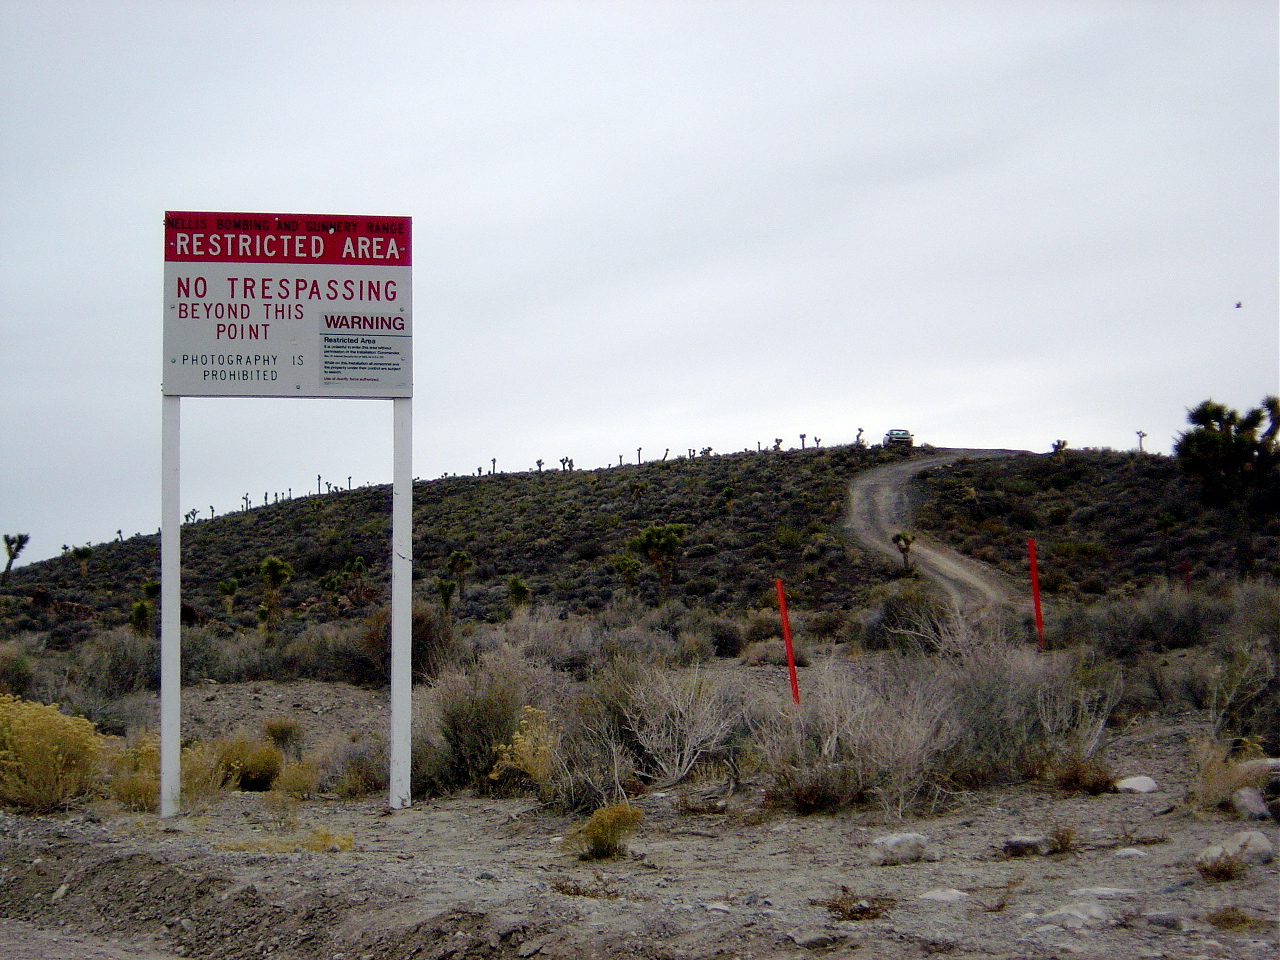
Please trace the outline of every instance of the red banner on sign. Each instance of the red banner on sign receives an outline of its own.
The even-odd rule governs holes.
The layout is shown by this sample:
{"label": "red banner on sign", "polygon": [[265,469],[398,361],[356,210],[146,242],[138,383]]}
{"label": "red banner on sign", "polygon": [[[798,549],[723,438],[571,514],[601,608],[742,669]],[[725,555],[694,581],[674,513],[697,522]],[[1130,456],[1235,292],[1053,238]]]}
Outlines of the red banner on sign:
{"label": "red banner on sign", "polygon": [[165,216],[165,262],[313,264],[411,267],[411,217],[399,217],[247,213],[167,212]]}

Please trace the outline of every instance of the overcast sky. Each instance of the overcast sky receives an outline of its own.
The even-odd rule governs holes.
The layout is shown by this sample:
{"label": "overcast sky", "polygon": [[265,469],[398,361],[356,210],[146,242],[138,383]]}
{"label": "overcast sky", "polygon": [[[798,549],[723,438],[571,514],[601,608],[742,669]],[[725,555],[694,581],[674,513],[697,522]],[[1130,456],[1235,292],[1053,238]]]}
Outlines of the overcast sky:
{"label": "overcast sky", "polygon": [[[828,446],[904,426],[935,446],[1104,446],[1169,451],[1190,407],[1209,396],[1241,409],[1278,390],[1277,5],[1271,0],[787,2],[161,2],[0,0],[0,388],[3,406],[0,530],[32,535],[23,562],[159,526],[162,216],[166,209],[400,215],[414,217],[414,475],[525,470],[571,456],[580,470],[710,447],[719,453],[816,438]],[[268,494],[391,480],[391,403],[386,401],[183,399],[183,509],[225,512]]]}

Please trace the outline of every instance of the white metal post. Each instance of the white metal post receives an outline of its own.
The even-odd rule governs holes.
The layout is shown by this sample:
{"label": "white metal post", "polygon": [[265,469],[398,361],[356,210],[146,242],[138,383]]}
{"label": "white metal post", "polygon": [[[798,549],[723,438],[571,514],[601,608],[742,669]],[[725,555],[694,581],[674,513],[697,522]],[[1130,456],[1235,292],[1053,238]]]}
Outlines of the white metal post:
{"label": "white metal post", "polygon": [[161,656],[160,701],[161,740],[160,749],[160,817],[172,817],[180,812],[181,771],[180,766],[181,663],[180,572],[180,396],[162,396],[161,505]]}
{"label": "white metal post", "polygon": [[412,803],[410,782],[412,715],[411,639],[412,619],[412,398],[393,398],[393,448],[391,652],[390,809],[400,809]]}

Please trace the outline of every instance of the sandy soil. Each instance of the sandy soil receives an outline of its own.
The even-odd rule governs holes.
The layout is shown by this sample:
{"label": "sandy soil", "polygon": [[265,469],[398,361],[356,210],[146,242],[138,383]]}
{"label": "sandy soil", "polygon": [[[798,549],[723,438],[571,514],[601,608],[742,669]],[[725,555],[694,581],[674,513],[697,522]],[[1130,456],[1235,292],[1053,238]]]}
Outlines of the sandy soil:
{"label": "sandy soil", "polygon": [[[382,800],[319,799],[297,807],[295,824],[279,822],[257,794],[229,793],[207,808],[170,820],[122,812],[104,803],[53,817],[0,816],[0,956],[14,960],[160,960],[171,957],[385,960],[404,957],[699,958],[898,957],[1274,957],[1277,932],[1277,864],[1259,865],[1233,881],[1209,882],[1193,867],[1196,852],[1251,826],[1219,815],[1194,814],[1181,803],[1189,782],[1190,740],[1204,732],[1203,717],[1141,718],[1114,736],[1108,752],[1119,774],[1149,774],[1161,787],[1154,794],[1067,794],[1045,783],[963,796],[945,815],[902,824],[874,810],[803,818],[766,807],[758,781],[723,799],[715,783],[635,797],[645,816],[624,860],[581,862],[559,844],[572,822],[528,799],[448,798],[389,813]],[[253,685],[193,689],[183,717],[188,728],[215,734],[274,715],[296,715],[317,739],[344,725],[385,723],[385,702],[379,693],[321,684]],[[894,866],[873,866],[872,840],[904,829],[927,835],[938,859]],[[1071,851],[1050,856],[1006,857],[1001,850],[1009,836],[1057,831],[1071,837]],[[1085,927],[1051,912],[1081,904]],[[960,891],[957,902],[920,898],[936,889]]]}

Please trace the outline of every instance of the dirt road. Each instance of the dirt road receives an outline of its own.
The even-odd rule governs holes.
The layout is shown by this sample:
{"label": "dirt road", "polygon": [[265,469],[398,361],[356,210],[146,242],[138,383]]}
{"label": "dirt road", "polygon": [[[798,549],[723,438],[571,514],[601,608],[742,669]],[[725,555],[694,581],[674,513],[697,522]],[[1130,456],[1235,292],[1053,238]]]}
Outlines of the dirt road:
{"label": "dirt road", "polygon": [[[924,470],[954,463],[964,458],[979,459],[1013,456],[1024,451],[977,449],[946,449],[927,456],[914,458],[876,468],[861,474],[851,483],[848,528],[852,536],[865,547],[896,562],[901,562],[901,554],[892,541],[893,534],[910,530],[915,506],[911,501],[911,480]],[[949,598],[962,610],[999,605],[1013,605],[1021,601],[1021,589],[1008,578],[987,566],[965,557],[933,538],[912,531],[917,538],[910,551],[911,561],[924,576],[941,587]]]}

